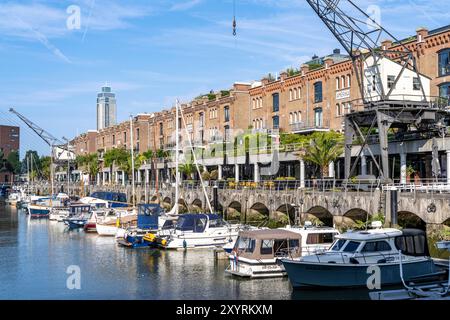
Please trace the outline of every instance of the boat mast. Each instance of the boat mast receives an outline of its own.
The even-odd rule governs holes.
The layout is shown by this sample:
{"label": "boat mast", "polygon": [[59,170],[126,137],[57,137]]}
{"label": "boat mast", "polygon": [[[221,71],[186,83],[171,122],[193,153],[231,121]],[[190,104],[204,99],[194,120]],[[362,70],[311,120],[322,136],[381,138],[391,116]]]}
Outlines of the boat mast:
{"label": "boat mast", "polygon": [[176,183],[175,190],[175,204],[176,208],[175,212],[178,216],[179,212],[178,202],[179,198],[179,108],[180,108],[179,104],[179,100],[177,98],[176,103],[176,146],[175,150],[176,156],[175,164],[176,168],[175,175],[176,180],[175,185]]}
{"label": "boat mast", "polygon": [[135,170],[134,151],[134,144],[133,125],[133,118],[131,114],[130,117],[130,126],[131,152],[132,178],[132,204],[134,208],[136,203],[135,198]]}
{"label": "boat mast", "polygon": [[54,153],[54,147],[52,144],[51,149],[51,158],[50,171],[51,189],[51,194],[50,201],[51,207],[53,207],[53,203],[54,187],[53,167],[54,163],[53,161]]}
{"label": "boat mast", "polygon": [[199,167],[197,158],[193,145],[191,137],[188,131],[187,130],[187,125],[184,116],[183,110],[180,107],[181,116],[185,129],[185,131],[189,144],[195,166],[198,173],[202,189],[203,192],[208,205],[208,208],[211,214],[215,213],[214,212],[206,189],[202,175],[202,174]]}
{"label": "boat mast", "polygon": [[27,188],[29,193],[30,187],[30,153],[27,157],[27,186],[28,186]]}

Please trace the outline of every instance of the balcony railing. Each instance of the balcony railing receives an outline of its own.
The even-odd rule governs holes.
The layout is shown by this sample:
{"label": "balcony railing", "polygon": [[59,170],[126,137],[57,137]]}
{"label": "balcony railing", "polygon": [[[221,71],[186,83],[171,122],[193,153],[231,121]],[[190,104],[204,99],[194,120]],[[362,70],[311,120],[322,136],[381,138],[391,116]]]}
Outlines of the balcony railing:
{"label": "balcony railing", "polygon": [[302,122],[290,124],[290,130],[294,133],[298,133],[316,131],[328,131],[330,128],[330,122],[329,120],[325,120],[321,122],[323,123],[315,123],[311,121],[309,122]]}

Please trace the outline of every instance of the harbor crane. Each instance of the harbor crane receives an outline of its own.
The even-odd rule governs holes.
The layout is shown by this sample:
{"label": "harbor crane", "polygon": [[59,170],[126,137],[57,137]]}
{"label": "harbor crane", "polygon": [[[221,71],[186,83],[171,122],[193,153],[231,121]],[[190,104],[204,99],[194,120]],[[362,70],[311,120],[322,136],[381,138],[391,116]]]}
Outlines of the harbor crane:
{"label": "harbor crane", "polygon": [[[14,114],[30,128],[34,132],[48,145],[51,147],[52,159],[59,160],[65,150],[69,158],[71,151],[67,148],[66,144],[30,120],[12,108],[10,108],[10,112]],[[61,152],[57,150],[62,150]]]}
{"label": "harbor crane", "polygon": [[[367,151],[370,155],[379,172],[379,176],[383,184],[392,183],[389,172],[388,149],[388,130],[395,134],[395,140],[404,141],[408,139],[431,139],[444,134],[450,115],[446,104],[437,97],[430,97],[430,79],[419,73],[416,57],[403,41],[399,40],[359,7],[351,0],[307,0],[307,2],[347,52],[351,59],[358,84],[361,98],[357,101],[352,101],[352,112],[345,116],[345,179],[347,183],[353,175],[361,155]],[[352,166],[352,150],[356,136],[363,142]],[[393,50],[380,44],[380,41],[391,39],[396,48]],[[375,149],[380,151],[381,164],[375,156],[371,146],[380,144]],[[405,164],[401,170],[407,170]],[[378,131],[378,137],[373,133]]]}

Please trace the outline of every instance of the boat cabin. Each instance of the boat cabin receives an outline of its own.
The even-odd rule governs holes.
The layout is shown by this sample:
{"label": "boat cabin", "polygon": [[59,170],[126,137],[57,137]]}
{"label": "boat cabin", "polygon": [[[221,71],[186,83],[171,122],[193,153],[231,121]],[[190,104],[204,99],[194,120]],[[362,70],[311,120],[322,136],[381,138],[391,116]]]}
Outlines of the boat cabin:
{"label": "boat cabin", "polygon": [[89,214],[91,210],[91,205],[81,204],[74,204],[70,205],[70,215],[74,215]]}
{"label": "boat cabin", "polygon": [[335,252],[354,253],[392,252],[397,253],[400,249],[404,255],[419,256],[429,255],[427,241],[425,232],[421,230],[411,229],[400,230],[394,229],[382,229],[378,230],[373,230],[353,232],[348,232],[336,237],[337,239],[330,250]]}
{"label": "boat cabin", "polygon": [[286,257],[296,258],[301,256],[301,244],[302,236],[298,233],[282,229],[266,230],[240,231],[239,235],[233,250],[239,257],[254,260],[262,260]]}
{"label": "boat cabin", "polygon": [[94,192],[91,196],[91,197],[100,199],[108,201],[108,202],[112,208],[117,208],[128,207],[129,205],[127,202],[127,198],[125,193],[109,192]]}
{"label": "boat cabin", "polygon": [[180,231],[187,232],[185,231],[190,231],[194,233],[202,233],[208,228],[212,228],[227,227],[228,223],[223,220],[219,215],[215,214],[184,214],[179,217],[176,225],[175,230]]}

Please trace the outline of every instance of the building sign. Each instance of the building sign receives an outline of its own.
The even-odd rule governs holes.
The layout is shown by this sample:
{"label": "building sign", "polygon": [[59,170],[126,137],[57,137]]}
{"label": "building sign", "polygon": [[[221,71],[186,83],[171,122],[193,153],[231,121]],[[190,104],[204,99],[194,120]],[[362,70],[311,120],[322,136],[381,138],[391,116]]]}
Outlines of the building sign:
{"label": "building sign", "polygon": [[343,90],[336,92],[336,100],[339,100],[346,99],[350,98],[350,89],[347,89]]}

